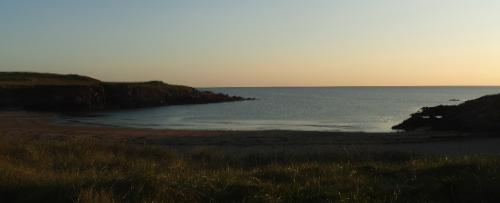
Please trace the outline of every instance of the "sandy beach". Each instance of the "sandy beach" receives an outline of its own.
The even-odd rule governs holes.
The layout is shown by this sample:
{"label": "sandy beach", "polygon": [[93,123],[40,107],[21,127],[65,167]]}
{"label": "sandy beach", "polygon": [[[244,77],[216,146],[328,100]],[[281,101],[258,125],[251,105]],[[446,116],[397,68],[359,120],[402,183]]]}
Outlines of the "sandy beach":
{"label": "sandy beach", "polygon": [[105,141],[129,143],[143,145],[156,145],[179,149],[189,149],[202,147],[233,151],[237,153],[271,151],[282,151],[298,153],[309,153],[323,151],[349,150],[354,152],[359,151],[393,151],[410,152],[422,154],[439,154],[452,155],[475,154],[500,154],[500,138],[495,137],[495,134],[480,134],[453,132],[400,132],[396,133],[332,132],[282,131],[217,131],[183,130],[163,130],[97,126],[71,124],[59,122],[56,114],[27,112],[21,111],[1,111],[0,116],[0,134],[5,137],[13,137],[29,139],[65,139],[77,137],[84,137],[93,138]]}

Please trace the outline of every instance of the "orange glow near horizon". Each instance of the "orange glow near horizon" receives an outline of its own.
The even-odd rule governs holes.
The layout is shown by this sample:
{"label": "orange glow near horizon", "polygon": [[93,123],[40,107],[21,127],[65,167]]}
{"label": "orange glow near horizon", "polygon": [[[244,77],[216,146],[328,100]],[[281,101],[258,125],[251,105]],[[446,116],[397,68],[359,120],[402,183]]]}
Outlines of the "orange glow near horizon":
{"label": "orange glow near horizon", "polygon": [[0,71],[28,71],[82,74],[109,81],[133,81],[156,80],[199,87],[280,86],[464,86],[500,85],[500,13],[500,1],[483,0],[403,1],[390,0],[372,1],[323,1],[276,0],[252,2],[239,2],[216,0],[209,3],[180,1],[132,3],[115,4],[93,0],[82,3],[69,3],[49,5],[30,0],[26,4],[0,2],[0,26],[3,31],[0,37]]}

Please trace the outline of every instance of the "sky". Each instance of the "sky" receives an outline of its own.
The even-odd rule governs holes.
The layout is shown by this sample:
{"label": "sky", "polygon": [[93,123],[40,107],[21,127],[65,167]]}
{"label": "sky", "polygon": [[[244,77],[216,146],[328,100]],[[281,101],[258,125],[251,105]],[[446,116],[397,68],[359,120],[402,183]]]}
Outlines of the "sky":
{"label": "sky", "polygon": [[173,84],[181,84],[199,87],[280,86],[397,86],[462,85],[500,85],[500,1],[496,0],[209,0],[74,0],[0,0],[0,71],[27,71],[82,74],[108,81],[133,81],[160,80]]}

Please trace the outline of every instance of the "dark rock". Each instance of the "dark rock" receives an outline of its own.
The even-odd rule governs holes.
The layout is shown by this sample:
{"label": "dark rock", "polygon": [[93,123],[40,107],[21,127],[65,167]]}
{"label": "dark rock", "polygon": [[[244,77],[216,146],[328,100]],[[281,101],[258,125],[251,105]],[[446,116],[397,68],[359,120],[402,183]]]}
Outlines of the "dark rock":
{"label": "dark rock", "polygon": [[207,91],[200,91],[191,87],[175,85],[169,85],[162,82],[152,81],[153,82],[135,83],[103,83],[106,94],[107,108],[131,108],[153,106],[170,105],[193,104],[216,103],[221,102],[240,101],[245,100],[244,98],[215,93]]}
{"label": "dark rock", "polygon": [[393,129],[411,131],[419,129],[440,130],[467,131],[484,131],[482,132],[500,131],[500,95],[488,95],[475,100],[468,101],[459,105],[449,106],[445,106],[427,107],[423,108],[418,112],[411,115],[411,117],[400,124],[393,127]]}
{"label": "dark rock", "polygon": [[0,73],[0,107],[18,107],[30,110],[57,111],[90,111],[111,109],[134,108],[167,105],[196,104],[237,101],[245,100],[245,98],[231,96],[205,91],[200,91],[190,87],[175,85],[171,85],[158,81],[135,83],[116,83],[102,82],[92,78],[75,75],[63,75],[51,74],[10,72],[8,73]]}
{"label": "dark rock", "polygon": [[0,87],[0,106],[7,107],[21,107],[28,110],[42,110],[50,111],[54,110],[59,111],[89,111],[104,108],[105,99],[103,86],[98,85],[37,85],[33,86],[20,86]]}

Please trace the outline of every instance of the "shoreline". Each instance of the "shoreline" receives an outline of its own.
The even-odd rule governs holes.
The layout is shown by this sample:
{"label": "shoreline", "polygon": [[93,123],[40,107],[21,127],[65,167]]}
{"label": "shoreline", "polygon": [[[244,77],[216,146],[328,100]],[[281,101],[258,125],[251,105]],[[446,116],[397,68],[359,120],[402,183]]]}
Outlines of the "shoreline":
{"label": "shoreline", "polygon": [[82,125],[57,122],[55,118],[57,114],[49,113],[38,113],[22,111],[0,111],[0,133],[2,137],[21,137],[27,139],[58,139],[89,138],[115,142],[121,142],[131,144],[163,146],[180,150],[194,148],[214,148],[224,151],[232,151],[240,153],[251,152],[280,151],[284,152],[305,153],[328,151],[342,151],[349,150],[354,152],[359,151],[390,151],[432,154],[458,155],[465,154],[479,154],[500,155],[500,139],[493,134],[482,133],[444,132],[401,132],[379,133],[351,132],[292,131],[276,130],[254,131],[190,130],[167,130],[102,126],[86,124]]}

